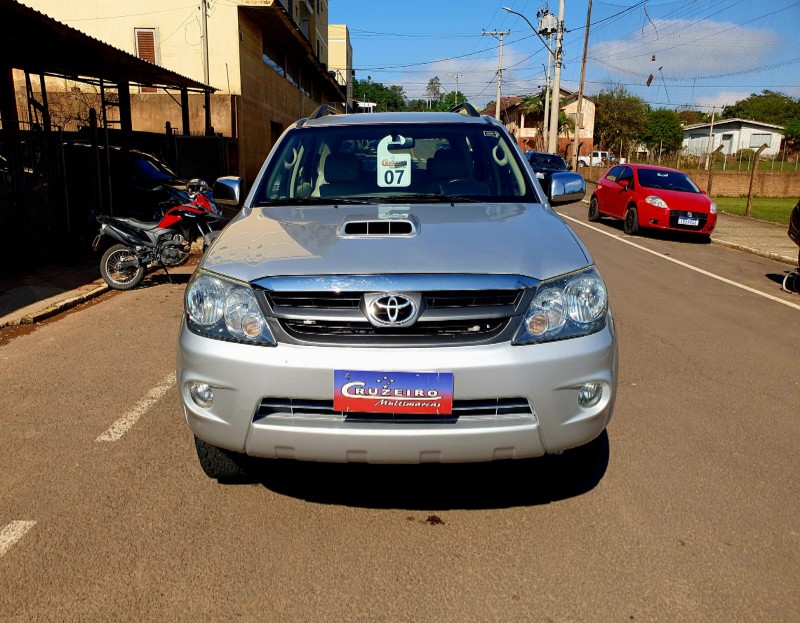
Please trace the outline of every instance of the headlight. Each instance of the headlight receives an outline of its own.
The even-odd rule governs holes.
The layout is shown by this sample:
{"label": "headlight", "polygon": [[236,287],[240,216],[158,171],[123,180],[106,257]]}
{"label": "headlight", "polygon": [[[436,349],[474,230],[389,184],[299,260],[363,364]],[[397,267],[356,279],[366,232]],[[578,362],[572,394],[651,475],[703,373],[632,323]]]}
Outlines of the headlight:
{"label": "headlight", "polygon": [[275,345],[276,343],[251,287],[246,284],[230,280],[204,272],[197,272],[187,288],[185,298],[185,307],[187,326],[192,332],[206,337],[228,341],[264,345]]}
{"label": "headlight", "polygon": [[717,205],[715,202],[711,202],[710,205],[710,213],[712,214],[716,214],[717,212]]}
{"label": "headlight", "polygon": [[539,285],[515,339],[514,344],[538,343],[584,336],[600,331],[606,324],[608,305],[608,296],[604,282],[595,268],[591,268],[543,282]]}
{"label": "headlight", "polygon": [[661,198],[652,194],[651,196],[646,197],[645,202],[651,205],[664,209],[668,209],[667,203]]}

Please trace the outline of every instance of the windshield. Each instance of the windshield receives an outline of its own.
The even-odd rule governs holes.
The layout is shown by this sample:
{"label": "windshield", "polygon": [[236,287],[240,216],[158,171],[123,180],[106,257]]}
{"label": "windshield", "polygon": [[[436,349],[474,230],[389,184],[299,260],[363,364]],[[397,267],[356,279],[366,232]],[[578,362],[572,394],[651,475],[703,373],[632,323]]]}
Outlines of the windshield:
{"label": "windshield", "polygon": [[143,180],[151,182],[158,182],[173,179],[177,176],[164,164],[154,159],[150,159],[143,154],[133,158],[133,166],[135,175]]}
{"label": "windshield", "polygon": [[641,168],[638,171],[639,182],[641,186],[649,188],[696,193],[700,192],[698,187],[693,183],[691,179],[682,172],[665,170]]}
{"label": "windshield", "polygon": [[563,158],[557,155],[552,154],[534,153],[528,153],[528,160],[532,166],[536,166],[550,168],[567,170],[567,165]]}
{"label": "windshield", "polygon": [[277,147],[255,196],[256,206],[288,202],[380,202],[484,201],[503,202],[538,201],[523,172],[516,148],[500,130],[487,125],[405,123],[401,124],[353,125],[334,127],[302,127],[291,131]]}

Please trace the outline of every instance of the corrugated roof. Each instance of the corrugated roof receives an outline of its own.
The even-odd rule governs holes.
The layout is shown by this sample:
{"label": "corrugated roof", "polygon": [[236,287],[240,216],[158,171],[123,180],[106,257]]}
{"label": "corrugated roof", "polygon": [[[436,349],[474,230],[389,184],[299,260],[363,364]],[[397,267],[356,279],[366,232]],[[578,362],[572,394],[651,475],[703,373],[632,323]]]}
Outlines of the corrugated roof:
{"label": "corrugated roof", "polygon": [[84,77],[99,78],[114,83],[125,81],[136,84],[207,91],[216,91],[212,87],[134,56],[62,23],[47,15],[13,0],[0,0],[0,21],[3,25],[3,32],[0,38],[0,57],[13,68],[39,74],[50,74],[71,77]]}
{"label": "corrugated roof", "polygon": [[[783,126],[739,118],[733,118],[729,119],[717,119],[714,124],[716,127],[733,123],[744,123],[780,130],[785,130]],[[709,128],[712,124],[709,122],[690,125],[684,127],[684,130],[689,130],[703,128]]]}

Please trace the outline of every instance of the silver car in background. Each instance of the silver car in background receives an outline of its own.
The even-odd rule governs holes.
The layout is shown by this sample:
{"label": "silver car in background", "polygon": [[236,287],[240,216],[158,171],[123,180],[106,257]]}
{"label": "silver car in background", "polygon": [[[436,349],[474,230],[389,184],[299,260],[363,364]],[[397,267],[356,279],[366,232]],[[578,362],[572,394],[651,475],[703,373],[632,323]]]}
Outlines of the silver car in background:
{"label": "silver car in background", "polygon": [[458,113],[329,114],[326,107],[288,129],[273,148],[240,212],[209,249],[187,287],[177,363],[178,383],[185,420],[194,434],[199,461],[207,476],[224,479],[242,474],[248,456],[314,461],[387,463],[470,462],[534,457],[587,445],[603,432],[612,414],[617,384],[617,347],[606,287],[584,245],[548,204],[581,199],[585,190],[582,176],[567,172],[553,174],[546,194],[532,174],[516,144],[502,125],[462,104]]}

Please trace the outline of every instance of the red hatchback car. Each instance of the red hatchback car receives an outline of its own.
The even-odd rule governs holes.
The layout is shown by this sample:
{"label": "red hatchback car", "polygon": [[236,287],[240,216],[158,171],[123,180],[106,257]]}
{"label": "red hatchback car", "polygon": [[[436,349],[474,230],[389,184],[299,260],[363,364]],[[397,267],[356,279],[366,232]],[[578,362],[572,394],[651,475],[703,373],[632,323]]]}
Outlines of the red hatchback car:
{"label": "red hatchback car", "polygon": [[590,221],[599,221],[602,215],[623,219],[625,234],[634,235],[644,228],[664,229],[696,233],[708,240],[716,225],[718,207],[684,172],[670,168],[638,164],[615,165],[600,179],[591,197],[588,217]]}

